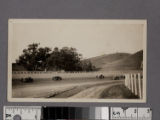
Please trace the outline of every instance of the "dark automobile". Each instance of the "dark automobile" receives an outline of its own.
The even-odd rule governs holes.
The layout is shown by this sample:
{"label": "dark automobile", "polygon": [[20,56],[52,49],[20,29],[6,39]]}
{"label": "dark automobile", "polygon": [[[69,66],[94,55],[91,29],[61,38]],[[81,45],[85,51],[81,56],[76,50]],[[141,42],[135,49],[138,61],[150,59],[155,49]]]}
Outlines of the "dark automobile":
{"label": "dark automobile", "polygon": [[63,79],[61,78],[63,77],[58,76],[54,76],[53,78],[52,76],[52,80],[58,81]]}
{"label": "dark automobile", "polygon": [[102,74],[98,75],[95,77],[99,79],[104,79],[104,75]]}
{"label": "dark automobile", "polygon": [[118,76],[114,76],[113,80],[120,80],[125,79],[125,76],[123,75],[116,75]]}
{"label": "dark automobile", "polygon": [[26,83],[32,83],[34,81],[32,77],[26,77],[28,78],[23,78],[22,77],[21,82]]}

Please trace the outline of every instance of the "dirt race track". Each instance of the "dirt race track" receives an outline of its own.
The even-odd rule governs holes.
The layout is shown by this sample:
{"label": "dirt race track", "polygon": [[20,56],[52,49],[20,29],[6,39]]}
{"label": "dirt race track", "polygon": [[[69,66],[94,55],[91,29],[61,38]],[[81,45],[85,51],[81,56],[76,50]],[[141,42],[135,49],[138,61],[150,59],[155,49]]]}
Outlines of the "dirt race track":
{"label": "dirt race track", "polygon": [[124,87],[124,80],[110,80],[106,78],[104,79],[84,79],[86,80],[81,79],[73,80],[73,79],[57,81],[54,81],[50,79],[42,80],[36,80],[32,83],[23,83],[15,85],[13,85],[13,89],[12,92],[13,98],[51,98],[49,99],[58,98],[136,98],[136,96],[132,95],[128,89]]}

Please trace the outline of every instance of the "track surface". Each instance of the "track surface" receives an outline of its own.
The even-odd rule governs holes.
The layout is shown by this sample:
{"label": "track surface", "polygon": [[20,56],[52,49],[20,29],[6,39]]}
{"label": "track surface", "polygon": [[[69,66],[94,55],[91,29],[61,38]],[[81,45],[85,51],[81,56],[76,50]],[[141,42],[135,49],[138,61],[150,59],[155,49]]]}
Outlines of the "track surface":
{"label": "track surface", "polygon": [[13,98],[51,98],[49,99],[58,98],[101,98],[101,95],[104,90],[106,91],[108,89],[114,86],[118,85],[122,85],[124,84],[124,80],[114,80],[102,79],[104,80],[96,79],[89,79],[85,80],[81,79],[83,80],[64,80],[60,81],[44,80],[38,80],[32,83],[27,83],[23,84],[13,85],[13,90],[12,92]]}

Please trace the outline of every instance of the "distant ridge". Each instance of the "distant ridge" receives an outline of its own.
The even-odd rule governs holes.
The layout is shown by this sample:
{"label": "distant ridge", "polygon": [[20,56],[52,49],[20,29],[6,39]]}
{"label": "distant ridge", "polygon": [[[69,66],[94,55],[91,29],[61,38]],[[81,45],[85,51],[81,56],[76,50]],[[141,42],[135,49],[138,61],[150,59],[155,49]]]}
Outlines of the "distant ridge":
{"label": "distant ridge", "polygon": [[116,53],[112,54],[104,55],[99,56],[87,59],[86,58],[86,62],[88,59],[88,61],[90,60],[93,65],[99,70],[104,71],[108,71],[125,70],[142,70],[143,66],[142,68],[143,58],[143,50],[141,50],[133,54],[125,53]]}
{"label": "distant ridge", "polygon": [[128,57],[120,59],[120,60],[115,61],[108,63],[105,64],[101,69],[102,71],[115,70],[140,70],[144,67],[142,67],[143,59],[143,50],[139,51],[134,54],[128,56]]}
{"label": "distant ridge", "polygon": [[119,60],[120,60],[129,56],[131,55],[127,53],[115,53],[113,54],[108,54],[107,56],[107,54],[95,57],[90,58],[85,60],[85,61],[89,61],[90,60],[93,65],[97,68],[100,69],[105,65],[112,62]]}

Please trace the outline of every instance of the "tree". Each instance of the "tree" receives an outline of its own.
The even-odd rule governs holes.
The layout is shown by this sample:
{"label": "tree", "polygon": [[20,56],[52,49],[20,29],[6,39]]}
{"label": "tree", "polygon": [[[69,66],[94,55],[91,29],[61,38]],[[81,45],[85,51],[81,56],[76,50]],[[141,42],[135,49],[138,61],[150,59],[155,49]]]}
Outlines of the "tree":
{"label": "tree", "polygon": [[80,71],[81,69],[80,65],[81,59],[81,54],[78,54],[75,48],[64,47],[61,49],[59,50],[57,47],[53,49],[55,50],[53,51],[48,59],[49,66],[55,69],[56,70],[74,71]]}
{"label": "tree", "polygon": [[35,43],[28,45],[28,48],[23,50],[23,54],[18,57],[20,58],[16,60],[16,62],[17,64],[25,67],[26,69],[31,71],[42,70],[46,69],[47,65],[47,62],[46,61],[47,59],[50,55],[49,51],[50,53],[51,49],[47,47],[43,48],[41,47],[40,49],[39,46],[41,44]]}
{"label": "tree", "polygon": [[76,49],[71,47],[72,48],[64,47],[63,47],[60,52],[61,53],[62,63],[63,66],[62,66],[65,71],[78,71],[78,66],[80,62],[80,57],[81,55],[77,53]]}
{"label": "tree", "polygon": [[48,67],[49,65],[48,69],[51,70],[62,70],[63,69],[62,66],[62,61],[61,54],[58,48],[59,47],[55,47],[53,51],[51,52],[50,57],[48,57],[47,61]]}
{"label": "tree", "polygon": [[23,52],[16,61],[16,65],[17,64],[24,67],[25,68],[30,71],[35,71],[42,70],[40,71],[49,70],[57,70],[74,71],[91,71],[95,70],[95,68],[90,61],[82,61],[82,55],[78,53],[76,49],[71,47],[64,47],[60,49],[57,47],[55,47],[53,51],[50,48],[46,47],[39,47],[40,44],[36,43],[35,43],[28,45],[28,48],[23,50]]}
{"label": "tree", "polygon": [[45,48],[39,48],[38,51],[36,59],[39,65],[37,66],[39,66],[39,70],[47,70],[49,66],[49,63],[48,65],[47,61],[50,56],[50,53],[51,49],[47,47],[43,47]]}
{"label": "tree", "polygon": [[82,61],[82,65],[80,66],[82,66],[82,70],[85,71],[95,71],[96,70],[95,66],[91,63],[92,62],[88,60],[86,61]]}

